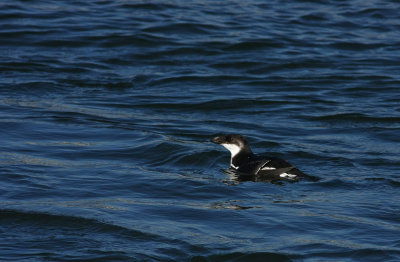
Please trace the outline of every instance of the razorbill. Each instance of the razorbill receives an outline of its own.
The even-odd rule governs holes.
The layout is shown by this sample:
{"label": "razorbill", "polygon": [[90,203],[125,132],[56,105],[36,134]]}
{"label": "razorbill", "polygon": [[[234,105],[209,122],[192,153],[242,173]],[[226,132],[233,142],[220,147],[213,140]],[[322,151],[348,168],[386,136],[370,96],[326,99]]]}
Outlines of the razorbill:
{"label": "razorbill", "polygon": [[223,135],[212,138],[211,142],[218,144],[223,146],[231,152],[231,156],[230,167],[239,175],[246,180],[267,181],[274,181],[285,180],[295,182],[303,178],[307,178],[313,180],[318,180],[318,178],[311,176],[305,174],[295,167],[286,161],[282,159],[271,157],[267,158],[255,155],[252,151],[246,139],[242,135],[234,134],[227,135]]}

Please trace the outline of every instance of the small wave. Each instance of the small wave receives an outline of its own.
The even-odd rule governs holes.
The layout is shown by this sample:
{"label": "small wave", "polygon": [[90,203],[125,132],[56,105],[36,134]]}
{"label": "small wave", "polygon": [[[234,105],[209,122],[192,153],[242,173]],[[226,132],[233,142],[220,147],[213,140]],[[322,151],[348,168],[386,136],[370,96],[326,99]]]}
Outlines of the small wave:
{"label": "small wave", "polygon": [[307,21],[314,21],[319,23],[323,21],[328,21],[327,15],[326,13],[318,12],[315,12],[301,16],[301,19]]}
{"label": "small wave", "polygon": [[[8,246],[8,249],[3,249],[0,259],[16,255],[20,261],[24,257],[32,258],[33,253],[36,259],[43,258],[54,261],[67,257],[71,260],[75,258],[80,261],[91,261],[95,260],[108,261],[132,260],[137,261],[159,260],[168,261],[174,259],[187,257],[187,253],[197,249],[196,255],[206,252],[203,248],[192,245],[182,240],[166,237],[153,233],[144,232],[91,218],[39,212],[7,209],[0,209],[0,220],[2,235],[5,239],[9,237],[13,239],[13,244],[9,245],[5,240],[1,241],[2,247]],[[17,242],[24,243],[24,248],[22,252],[19,246],[15,246]]]}
{"label": "small wave", "polygon": [[218,28],[218,27],[214,25],[210,24],[190,23],[186,22],[183,22],[179,23],[172,23],[164,25],[154,26],[153,26],[143,29],[143,32],[151,33],[172,34],[181,34],[190,35],[195,34],[197,35],[202,34],[206,34],[210,33],[210,31],[219,29]]}
{"label": "small wave", "polygon": [[371,177],[369,178],[365,178],[365,181],[377,182],[389,185],[395,187],[400,187],[400,179],[399,181],[392,179],[380,177]]}
{"label": "small wave", "polygon": [[379,42],[379,43],[370,44],[368,43],[341,41],[337,41],[339,42],[332,43],[330,46],[335,49],[344,50],[358,51],[362,50],[366,50],[382,48],[386,46],[388,46],[388,44]]}
{"label": "small wave", "polygon": [[326,179],[319,182],[315,184],[315,186],[320,187],[335,189],[341,190],[346,189],[350,190],[351,189],[358,189],[360,185],[355,182],[348,181],[336,178],[333,179]]}
{"label": "small wave", "polygon": [[[187,59],[182,60],[183,57],[191,56],[196,57],[200,56],[198,55],[211,56],[220,54],[219,50],[210,49],[201,47],[191,46],[178,46],[180,47],[167,48],[155,51],[154,50],[133,55],[137,59],[142,59],[155,61],[161,65],[166,64],[168,60],[172,65],[183,65],[187,64]],[[197,60],[198,63],[208,63],[207,59],[203,59],[201,60]],[[171,59],[171,57],[175,57],[175,59]],[[196,58],[199,59],[201,58]]]}
{"label": "small wave", "polygon": [[228,75],[179,75],[175,76],[169,76],[153,79],[149,84],[149,86],[153,86],[160,87],[168,85],[168,86],[175,85],[185,85],[190,84],[197,85],[201,85],[201,83],[214,83],[218,85],[221,85],[228,81],[236,82],[245,80],[246,78],[242,76]]}
{"label": "small wave", "polygon": [[321,116],[313,117],[312,116],[311,120],[318,121],[325,121],[330,122],[335,121],[350,121],[356,123],[367,123],[371,122],[392,123],[399,123],[400,121],[400,117],[376,117],[367,115],[360,113],[342,113],[340,114],[334,114]]}
{"label": "small wave", "polygon": [[288,255],[276,253],[264,252],[247,253],[237,252],[232,253],[215,255],[203,256],[195,256],[189,261],[194,262],[226,262],[230,261],[235,262],[260,261],[268,261],[285,262],[292,261]]}
{"label": "small wave", "polygon": [[61,232],[68,228],[71,230],[75,230],[89,232],[99,232],[115,234],[119,236],[125,236],[127,237],[147,239],[157,238],[157,236],[127,228],[103,222],[90,218],[71,216],[37,212],[15,210],[5,209],[0,209],[0,221],[11,226],[17,224],[20,226],[25,226],[46,227],[49,231],[51,227]]}
{"label": "small wave", "polygon": [[397,13],[395,8],[391,8],[377,7],[371,7],[373,6],[366,8],[361,8],[344,12],[343,11],[342,15],[350,18],[358,17],[356,18],[370,18],[370,19],[375,21],[380,19],[383,18],[387,19],[388,18],[397,18]]}
{"label": "small wave", "polygon": [[178,6],[172,4],[166,3],[156,3],[144,2],[142,3],[124,3],[119,6],[121,8],[125,9],[130,9],[133,11],[143,10],[150,11],[159,11],[171,9],[176,8],[178,8]]}
{"label": "small wave", "polygon": [[[173,39],[165,37],[147,33],[140,33],[132,35],[120,35],[113,33],[115,34],[109,34],[98,36],[92,37],[94,36],[83,38],[91,43],[95,43],[98,46],[108,48],[125,47],[130,47],[133,45],[139,48],[140,47],[147,48],[143,50],[143,53],[137,54],[134,56],[137,57],[145,56],[149,57],[150,53],[145,51],[152,47],[157,47],[161,45],[171,45],[175,43]],[[155,58],[152,56],[153,60]]]}
{"label": "small wave", "polygon": [[150,104],[146,103],[137,105],[138,107],[159,109],[188,110],[195,110],[197,111],[202,110],[207,111],[220,110],[240,109],[242,110],[248,108],[255,108],[259,106],[277,105],[281,104],[285,104],[288,102],[284,100],[253,99],[237,98],[236,99],[232,97],[229,99],[217,99],[201,102],[195,103],[192,99],[186,103],[182,102],[182,99],[180,103],[172,102],[167,103],[165,102],[155,102]]}
{"label": "small wave", "polygon": [[258,39],[256,40],[250,40],[232,44],[229,45],[224,48],[225,51],[240,51],[257,50],[261,50],[259,49],[265,50],[271,48],[281,48],[285,46],[284,42],[279,41],[275,39]]}

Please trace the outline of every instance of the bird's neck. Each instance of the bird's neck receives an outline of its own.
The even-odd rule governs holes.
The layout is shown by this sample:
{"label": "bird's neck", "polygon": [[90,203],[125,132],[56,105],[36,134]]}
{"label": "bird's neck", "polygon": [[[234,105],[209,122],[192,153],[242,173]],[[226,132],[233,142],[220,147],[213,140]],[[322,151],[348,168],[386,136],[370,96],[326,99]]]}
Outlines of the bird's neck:
{"label": "bird's neck", "polygon": [[242,150],[237,153],[238,154],[232,155],[231,156],[231,167],[237,169],[242,165],[248,161],[250,161],[248,160],[254,156],[254,155],[250,148],[247,149],[243,150]]}

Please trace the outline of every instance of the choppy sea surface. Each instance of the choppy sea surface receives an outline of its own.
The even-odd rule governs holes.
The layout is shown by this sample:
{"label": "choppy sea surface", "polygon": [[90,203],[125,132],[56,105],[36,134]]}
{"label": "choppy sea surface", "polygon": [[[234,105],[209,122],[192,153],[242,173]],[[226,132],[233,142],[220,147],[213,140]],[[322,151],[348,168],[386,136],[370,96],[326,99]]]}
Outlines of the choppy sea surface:
{"label": "choppy sea surface", "polygon": [[[400,5],[398,1],[342,1],[324,0],[302,1],[136,1],[120,0],[66,1],[16,1],[0,1],[0,261],[400,261]],[[239,132],[247,137],[254,151],[285,158],[304,172],[321,178],[317,182],[303,181],[278,185],[264,182],[239,182],[226,172],[229,165],[229,152],[209,141],[214,135]]]}

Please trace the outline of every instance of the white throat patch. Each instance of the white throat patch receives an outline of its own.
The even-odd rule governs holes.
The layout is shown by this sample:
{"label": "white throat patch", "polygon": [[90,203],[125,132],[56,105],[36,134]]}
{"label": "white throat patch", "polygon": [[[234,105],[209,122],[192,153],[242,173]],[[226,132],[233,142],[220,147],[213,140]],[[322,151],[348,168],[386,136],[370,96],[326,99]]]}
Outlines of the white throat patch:
{"label": "white throat patch", "polygon": [[240,149],[241,148],[237,145],[233,144],[220,144],[223,146],[231,152],[231,159],[230,163],[231,167],[235,168],[236,169],[240,168],[238,167],[233,165],[232,162],[233,157],[239,153]]}
{"label": "white throat patch", "polygon": [[220,144],[223,146],[231,152],[231,158],[232,158],[237,154],[239,153],[240,149],[240,147],[234,144]]}

